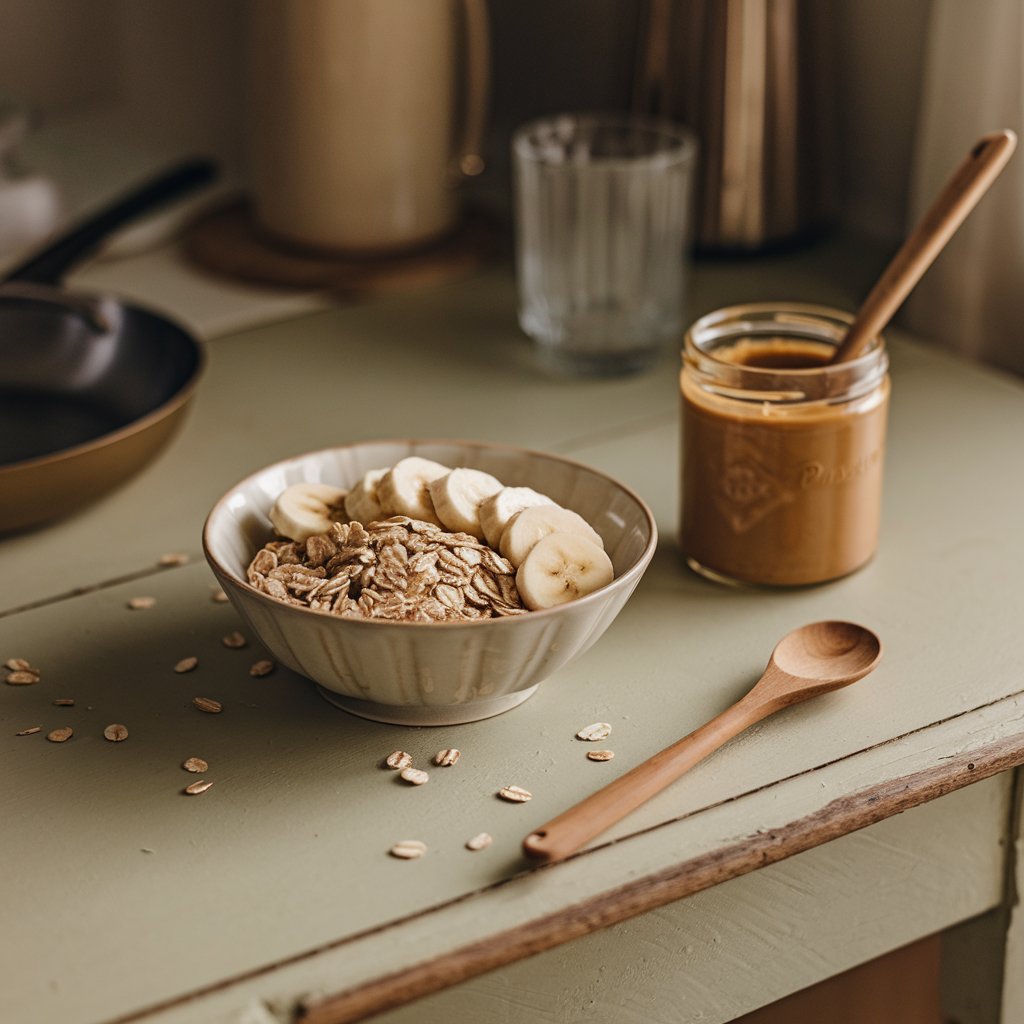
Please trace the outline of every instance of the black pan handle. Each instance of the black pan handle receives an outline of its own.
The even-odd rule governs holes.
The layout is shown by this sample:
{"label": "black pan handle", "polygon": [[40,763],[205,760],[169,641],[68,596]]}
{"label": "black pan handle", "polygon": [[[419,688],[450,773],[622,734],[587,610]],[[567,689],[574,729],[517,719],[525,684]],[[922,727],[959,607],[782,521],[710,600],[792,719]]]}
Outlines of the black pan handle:
{"label": "black pan handle", "polygon": [[58,239],[8,272],[3,281],[20,281],[44,284],[58,284],[67,271],[90,255],[117,229],[144,213],[149,213],[160,206],[212,180],[216,172],[214,162],[204,159],[192,159],[145,183],[126,196],[112,203],[61,235]]}

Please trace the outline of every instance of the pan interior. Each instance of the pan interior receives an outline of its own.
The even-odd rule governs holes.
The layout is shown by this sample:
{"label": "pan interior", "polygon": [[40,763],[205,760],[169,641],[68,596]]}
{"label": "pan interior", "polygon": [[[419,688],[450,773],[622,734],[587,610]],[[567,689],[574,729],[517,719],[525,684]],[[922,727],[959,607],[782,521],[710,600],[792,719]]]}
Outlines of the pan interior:
{"label": "pan interior", "polygon": [[174,398],[193,378],[199,367],[199,353],[193,340],[173,323],[140,309],[117,304],[110,330],[99,331],[69,311],[5,301],[0,306],[0,466],[48,456],[91,442],[128,427]]}
{"label": "pan interior", "polygon": [[0,465],[41,457],[103,436],[125,426],[128,422],[122,411],[84,395],[22,392],[1,390],[0,395]]}

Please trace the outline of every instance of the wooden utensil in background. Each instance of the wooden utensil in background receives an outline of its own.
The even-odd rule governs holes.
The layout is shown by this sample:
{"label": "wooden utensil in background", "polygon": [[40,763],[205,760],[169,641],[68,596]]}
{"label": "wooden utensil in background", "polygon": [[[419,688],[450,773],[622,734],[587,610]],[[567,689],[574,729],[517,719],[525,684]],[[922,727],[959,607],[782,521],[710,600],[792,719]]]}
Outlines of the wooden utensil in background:
{"label": "wooden utensil in background", "polygon": [[528,835],[522,843],[526,856],[550,862],[564,859],[680,777],[685,772],[751,725],[786,707],[845,686],[870,673],[880,662],[882,651],[880,639],[867,628],[847,622],[828,621],[806,625],[789,633],[776,645],[763,676],[743,698],[715,718]]}

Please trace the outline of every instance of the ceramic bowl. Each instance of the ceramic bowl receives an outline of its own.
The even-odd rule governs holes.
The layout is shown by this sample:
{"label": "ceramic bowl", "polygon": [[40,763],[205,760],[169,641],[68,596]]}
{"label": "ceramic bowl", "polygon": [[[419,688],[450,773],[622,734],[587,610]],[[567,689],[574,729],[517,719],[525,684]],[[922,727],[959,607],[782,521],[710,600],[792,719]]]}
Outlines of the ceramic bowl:
{"label": "ceramic bowl", "polygon": [[[441,725],[474,721],[504,712],[526,700],[542,681],[593,645],[626,603],[653,556],[658,536],[652,512],[634,492],[602,473],[560,457],[506,446],[450,441],[370,441],[300,455],[265,468],[234,485],[212,510],[204,527],[203,548],[216,577],[248,626],[281,663],[316,682],[330,702],[363,717],[396,724]],[[599,532],[615,569],[615,579],[599,591],[555,608],[514,616],[449,623],[401,622],[342,617],[277,601],[246,583],[246,569],[254,554],[273,534],[268,513],[278,493],[300,481],[321,481],[345,488],[353,487],[367,470],[390,466],[413,454],[451,466],[477,468],[491,473],[508,486],[530,486],[583,516]]]}

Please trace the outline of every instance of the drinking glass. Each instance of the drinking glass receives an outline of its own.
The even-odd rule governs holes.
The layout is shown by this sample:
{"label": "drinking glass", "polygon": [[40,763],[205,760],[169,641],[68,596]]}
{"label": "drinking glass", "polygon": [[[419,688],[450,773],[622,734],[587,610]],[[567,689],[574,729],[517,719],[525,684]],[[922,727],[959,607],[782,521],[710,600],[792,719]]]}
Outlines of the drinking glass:
{"label": "drinking glass", "polygon": [[682,332],[686,271],[685,257],[691,189],[697,146],[692,132],[668,121],[640,116],[565,115],[530,123],[517,130],[512,143],[516,190],[517,262],[520,326],[537,344],[543,362],[556,371],[578,375],[615,375],[648,369],[668,342],[677,344]]}

